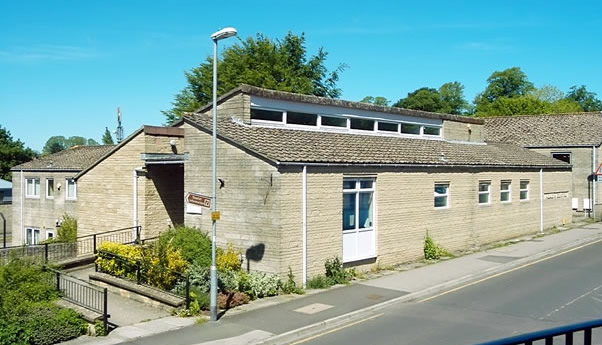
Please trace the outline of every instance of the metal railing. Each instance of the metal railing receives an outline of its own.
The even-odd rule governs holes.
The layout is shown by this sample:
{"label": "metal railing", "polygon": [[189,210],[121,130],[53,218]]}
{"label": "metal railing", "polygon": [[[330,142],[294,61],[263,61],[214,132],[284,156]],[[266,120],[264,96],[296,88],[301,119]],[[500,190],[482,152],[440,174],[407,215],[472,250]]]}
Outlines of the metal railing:
{"label": "metal railing", "polygon": [[136,226],[107,231],[101,233],[77,237],[74,242],[55,242],[40,244],[8,247],[4,248],[0,248],[0,263],[8,260],[13,257],[18,258],[28,258],[36,261],[46,263],[57,262],[82,256],[95,254],[98,247],[105,242],[111,242],[123,244],[131,244],[143,242],[150,239],[141,239],[141,226]]}
{"label": "metal railing", "polygon": [[157,265],[153,265],[143,260],[133,260],[107,251],[97,250],[97,257],[107,260],[114,260],[111,271],[105,270],[95,260],[95,271],[104,273],[134,282],[139,285],[146,286],[177,297],[184,298],[186,309],[189,309],[191,300],[190,293],[190,279],[188,274],[179,272],[168,268]]}
{"label": "metal railing", "polygon": [[107,288],[103,288],[60,271],[47,267],[43,267],[44,270],[53,273],[49,276],[49,282],[57,291],[62,299],[101,315],[104,329],[104,334],[108,334],[109,328],[108,318],[110,317],[108,313],[108,293]]}
{"label": "metal railing", "polygon": [[530,345],[534,344],[534,342],[542,340],[545,341],[545,345],[557,344],[564,339],[564,345],[573,345],[576,340],[576,334],[581,332],[584,345],[592,345],[592,330],[598,328],[602,327],[602,319],[595,320],[568,325],[524,334],[496,340],[478,344],[479,345],[517,345],[521,344]]}

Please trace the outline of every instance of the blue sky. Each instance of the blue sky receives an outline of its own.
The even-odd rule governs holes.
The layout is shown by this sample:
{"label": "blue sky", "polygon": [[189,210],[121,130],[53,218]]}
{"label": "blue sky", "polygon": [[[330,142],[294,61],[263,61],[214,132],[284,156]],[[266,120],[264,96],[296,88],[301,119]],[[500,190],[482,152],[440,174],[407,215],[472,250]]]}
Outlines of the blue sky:
{"label": "blue sky", "polygon": [[[91,137],[99,141],[106,126],[114,130],[116,107],[121,106],[126,135],[144,124],[162,125],[165,117],[159,112],[169,108],[174,95],[186,85],[183,72],[197,65],[212,52],[211,33],[225,26],[236,26],[242,39],[260,32],[271,38],[281,38],[289,31],[298,34],[305,32],[309,54],[323,46],[329,54],[328,65],[332,68],[341,63],[349,65],[339,81],[343,99],[358,100],[367,95],[382,96],[395,101],[422,86],[437,87],[446,82],[457,80],[465,85],[465,95],[470,100],[485,87],[487,77],[494,71],[518,65],[538,87],[549,83],[565,91],[571,86],[583,84],[602,97],[602,67],[601,60],[602,6],[600,2],[536,1],[459,1],[389,2],[267,1],[263,2],[175,1],[58,1],[4,1],[0,13],[0,124],[31,148],[41,150],[48,137],[55,135]],[[220,47],[232,44],[236,39],[223,41]]]}

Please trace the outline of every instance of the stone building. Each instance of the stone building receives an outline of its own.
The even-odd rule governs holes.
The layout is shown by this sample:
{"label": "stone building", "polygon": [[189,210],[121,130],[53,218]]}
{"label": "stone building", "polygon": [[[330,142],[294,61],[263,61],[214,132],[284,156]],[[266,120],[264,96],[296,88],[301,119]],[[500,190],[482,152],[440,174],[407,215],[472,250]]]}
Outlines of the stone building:
{"label": "stone building", "polygon": [[18,165],[11,169],[13,190],[12,205],[12,245],[16,246],[31,244],[36,244],[44,240],[52,238],[56,235],[56,229],[64,214],[77,218],[78,214],[77,202],[78,198],[78,187],[74,178],[77,173],[88,167],[113,148],[110,144],[106,146],[77,146]]}
{"label": "stone building", "polygon": [[[248,268],[285,274],[290,266],[297,277],[309,277],[323,272],[325,260],[338,255],[347,265],[391,264],[421,258],[426,232],[448,250],[468,249],[490,242],[535,232],[571,221],[571,170],[569,164],[514,145],[485,143],[484,138],[484,122],[480,119],[371,105],[268,90],[243,85],[220,98],[218,104],[218,153],[217,176],[220,182],[217,197],[217,209],[221,211],[217,237],[220,244],[232,243],[244,252]],[[184,190],[211,196],[211,106],[206,106],[173,126],[184,129],[185,149],[190,158],[184,165]],[[185,223],[207,231],[211,229],[210,213],[185,214]]]}
{"label": "stone building", "polygon": [[602,114],[598,112],[585,113],[499,117],[486,118],[486,141],[508,143],[518,145],[539,153],[558,159],[572,165],[572,208],[577,213],[583,213],[599,221],[602,216],[601,193],[596,176],[591,174],[597,170],[602,162],[602,153],[601,149],[602,137]]}

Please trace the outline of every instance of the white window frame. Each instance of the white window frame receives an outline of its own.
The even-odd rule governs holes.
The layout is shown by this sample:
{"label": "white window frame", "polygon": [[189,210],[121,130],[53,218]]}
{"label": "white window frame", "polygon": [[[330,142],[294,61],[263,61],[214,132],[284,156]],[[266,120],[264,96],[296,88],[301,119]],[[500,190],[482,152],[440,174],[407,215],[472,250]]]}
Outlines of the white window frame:
{"label": "white window frame", "polygon": [[[56,187],[54,183],[54,178],[46,178],[45,193],[45,198],[48,199],[54,199],[54,194],[56,190]],[[49,181],[52,181],[53,187],[53,193],[51,196],[49,193]]]}
{"label": "white window frame", "polygon": [[551,152],[551,154],[552,158],[556,159],[561,160],[557,158],[554,158],[554,155],[568,155],[569,157],[569,162],[566,163],[568,164],[572,164],[572,153],[570,152]]}
{"label": "white window frame", "polygon": [[[33,227],[26,227],[25,230],[25,234],[24,241],[25,245],[31,246],[34,245],[39,244],[40,240],[41,231],[39,228]],[[31,242],[33,243],[29,243],[28,238],[28,234],[31,233]],[[35,239],[35,235],[36,231],[38,235],[38,240],[36,243]]]}
{"label": "white window frame", "polygon": [[[372,177],[344,177],[343,181],[355,181],[355,188],[351,188],[345,189],[343,186],[343,195],[354,195],[355,199],[355,208],[354,212],[355,216],[354,221],[354,227],[350,229],[343,229],[343,223],[341,224],[343,236],[364,233],[368,232],[372,233],[372,247],[369,253],[360,255],[356,257],[348,258],[343,257],[343,262],[352,262],[372,258],[376,256],[376,187],[375,189],[376,182],[376,178]],[[367,227],[360,227],[360,193],[370,193],[372,200],[372,206],[370,218],[372,223]],[[361,187],[361,182],[365,182],[369,180],[372,184],[370,188]]]}
{"label": "white window frame", "polygon": [[285,125],[286,125],[286,111],[279,109],[270,108],[262,107],[252,107],[251,110],[255,109],[258,110],[262,110],[276,112],[281,112],[282,114],[282,120],[280,121],[274,121],[255,119],[250,118],[252,124],[270,125],[278,124],[278,127]]}
{"label": "white window frame", "polygon": [[[77,200],[77,184],[75,180],[71,178],[67,178],[66,180],[65,178],[65,200]],[[69,184],[72,183],[73,183],[74,187],[74,195],[72,196],[69,195]]]}
{"label": "white window frame", "polygon": [[[510,180],[504,180],[500,181],[500,202],[503,203],[511,203],[512,201],[512,181]],[[502,195],[506,193],[508,196],[508,200],[504,201]],[[504,183],[505,184],[509,185],[507,189],[503,189],[503,187]]]}
{"label": "white window frame", "polygon": [[[519,186],[520,190],[519,197],[520,201],[528,201],[529,199],[529,189],[530,181],[528,180],[520,180],[520,184]],[[522,188],[522,185],[525,181],[526,183],[526,188]],[[524,199],[522,196],[524,191],[526,193],[526,197]]]}
{"label": "white window frame", "polygon": [[[30,178],[25,178],[25,197],[28,198],[35,199],[39,199],[40,197],[40,178],[38,177],[28,177]],[[33,181],[33,186],[34,194],[30,194],[29,191],[29,185],[30,181]],[[39,193],[35,194],[35,181],[37,181],[38,188],[38,192]]]}
{"label": "white window frame", "polygon": [[[433,189],[434,195],[433,204],[435,209],[445,209],[449,208],[450,202],[450,182],[435,182],[434,185],[434,191]],[[437,193],[436,188],[437,190],[437,186],[443,186],[441,185],[446,186],[446,192],[445,194],[439,193]],[[437,198],[444,198],[445,202],[445,206],[436,206],[436,202]]]}
{"label": "white window frame", "polygon": [[[487,205],[491,204],[491,181],[487,181],[485,180],[483,181],[479,181],[478,184],[478,204],[481,205]],[[487,201],[485,202],[481,202],[481,195],[486,195],[487,197]],[[487,190],[481,191],[481,187],[482,185],[486,185],[487,186]]]}
{"label": "white window frame", "polygon": [[[46,240],[55,239],[55,233],[54,229],[46,229]],[[48,236],[51,235],[52,235],[52,237]]]}

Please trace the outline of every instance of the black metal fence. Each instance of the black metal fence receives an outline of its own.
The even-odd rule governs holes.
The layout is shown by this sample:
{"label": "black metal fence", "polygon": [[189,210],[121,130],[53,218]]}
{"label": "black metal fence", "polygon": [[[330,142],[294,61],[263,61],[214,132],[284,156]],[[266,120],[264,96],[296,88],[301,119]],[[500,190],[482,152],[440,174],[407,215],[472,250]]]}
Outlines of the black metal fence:
{"label": "black metal fence", "polygon": [[[592,330],[602,327],[602,319],[598,319],[590,321],[568,325],[540,331],[515,336],[479,344],[477,345],[516,345],[523,344],[527,345],[540,344],[550,345],[555,344],[573,345],[575,343],[587,345],[592,345]],[[596,343],[599,344],[598,340]]]}
{"label": "black metal fence", "polygon": [[49,277],[49,283],[56,288],[61,298],[81,307],[102,315],[102,319],[104,330],[104,334],[108,334],[109,328],[108,317],[109,319],[108,306],[108,293],[107,288],[103,288],[60,271],[47,267],[43,269],[52,273]]}
{"label": "black metal fence", "polygon": [[147,261],[136,259],[132,259],[105,251],[97,250],[97,257],[109,262],[110,270],[106,269],[95,260],[95,268],[96,272],[100,272],[131,281],[139,285],[143,285],[150,288],[156,289],[164,293],[170,294],[179,297],[184,298],[186,309],[190,309],[190,279],[188,274],[179,272],[159,265],[154,265]]}
{"label": "black metal fence", "polygon": [[38,262],[49,263],[53,263],[75,258],[79,256],[90,255],[95,254],[98,247],[105,242],[111,242],[125,244],[141,243],[149,239],[141,239],[141,226],[137,226],[118,229],[91,235],[77,237],[75,242],[55,242],[40,244],[0,248],[0,263],[11,258],[27,258]]}

